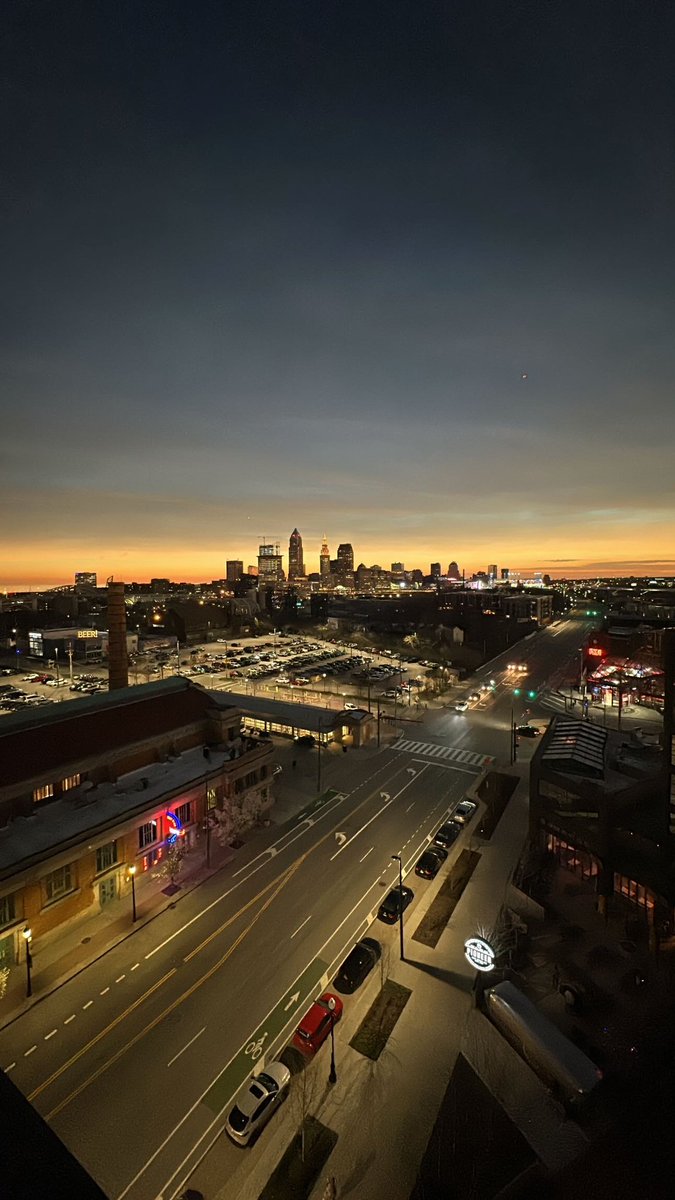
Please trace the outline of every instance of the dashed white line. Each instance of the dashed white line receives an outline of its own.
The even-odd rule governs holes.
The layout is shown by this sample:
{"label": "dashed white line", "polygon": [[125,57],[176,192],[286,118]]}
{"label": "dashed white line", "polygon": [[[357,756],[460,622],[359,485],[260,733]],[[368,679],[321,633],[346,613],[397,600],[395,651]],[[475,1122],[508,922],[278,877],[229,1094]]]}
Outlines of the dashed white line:
{"label": "dashed white line", "polygon": [[5,1073],[7,1073],[13,1069],[16,1065],[16,1062],[12,1062],[12,1063],[5,1067],[4,1069]]}
{"label": "dashed white line", "polygon": [[110,991],[110,986],[108,986],[100,992],[100,996],[104,996],[108,992]]}
{"label": "dashed white line", "polygon": [[133,965],[130,969],[132,971],[136,970],[140,965],[140,964],[138,961],[137,963]]}
{"label": "dashed white line", "polygon": [[75,1019],[76,1014],[73,1014],[63,1021],[65,1025],[66,1025],[71,1022]]}
{"label": "dashed white line", "polygon": [[57,1029],[55,1027],[51,1032],[46,1035],[45,1034],[44,1040],[48,1040],[52,1037],[57,1033]]}
{"label": "dashed white line", "polygon": [[123,974],[115,980],[115,983],[119,983],[124,980],[124,979],[126,976],[127,975]]}
{"label": "dashed white line", "polygon": [[83,1005],[83,1010],[85,1010],[93,1004],[93,1000],[89,1000],[86,1004]]}
{"label": "dashed white line", "polygon": [[372,851],[375,848],[371,846],[371,847],[364,855],[359,861],[361,863],[365,860]]}
{"label": "dashed white line", "polygon": [[311,913],[295,931],[291,936],[291,941],[295,937],[311,918]]}
{"label": "dashed white line", "polygon": [[412,808],[415,804],[417,802],[413,801],[410,806],[406,809],[406,812],[410,812]]}
{"label": "dashed white line", "polygon": [[26,1057],[33,1053],[36,1049],[36,1045],[33,1045],[32,1047],[25,1052],[24,1053],[24,1057]]}

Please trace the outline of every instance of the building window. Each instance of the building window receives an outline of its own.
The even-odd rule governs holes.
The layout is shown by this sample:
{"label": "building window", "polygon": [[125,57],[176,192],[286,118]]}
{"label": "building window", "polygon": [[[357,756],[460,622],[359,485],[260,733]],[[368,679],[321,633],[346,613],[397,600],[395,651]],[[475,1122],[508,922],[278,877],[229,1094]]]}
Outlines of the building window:
{"label": "building window", "polygon": [[64,793],[78,786],[81,781],[81,775],[78,773],[65,778],[61,782],[61,791]]}
{"label": "building window", "polygon": [[217,807],[217,792],[215,788],[207,788],[207,810],[211,810]]}
{"label": "building window", "polygon": [[33,802],[39,802],[54,796],[54,784],[46,784],[33,790]]}
{"label": "building window", "polygon": [[15,900],[15,895],[11,894],[0,899],[0,929],[10,924],[16,919]]}
{"label": "building window", "polygon": [[181,826],[184,827],[192,823],[192,802],[187,802],[177,807],[175,814],[180,822]]}
{"label": "building window", "polygon": [[117,863],[117,847],[116,840],[96,849],[96,873],[98,874],[108,869]]}
{"label": "building window", "polygon": [[47,903],[52,902],[66,895],[74,890],[72,864],[69,864],[54,871],[43,878],[45,893]]}
{"label": "building window", "polygon": [[654,895],[649,889],[633,880],[632,880],[615,872],[614,877],[614,891],[633,903],[650,911],[654,909]]}
{"label": "building window", "polygon": [[153,867],[162,857],[162,847],[158,847],[153,849],[146,855],[142,859],[142,868],[144,872]]}
{"label": "building window", "polygon": [[139,827],[139,850],[157,841],[158,837],[158,821],[152,820]]}

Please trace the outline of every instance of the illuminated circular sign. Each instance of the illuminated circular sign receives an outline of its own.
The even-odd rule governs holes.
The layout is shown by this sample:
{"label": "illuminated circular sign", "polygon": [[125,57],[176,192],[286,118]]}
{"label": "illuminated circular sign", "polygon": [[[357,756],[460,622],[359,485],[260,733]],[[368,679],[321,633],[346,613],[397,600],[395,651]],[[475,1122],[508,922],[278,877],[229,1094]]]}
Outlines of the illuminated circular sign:
{"label": "illuminated circular sign", "polygon": [[467,940],[464,947],[465,951],[465,955],[469,963],[478,970],[486,972],[493,970],[495,965],[495,952],[488,942],[479,937],[474,937]]}

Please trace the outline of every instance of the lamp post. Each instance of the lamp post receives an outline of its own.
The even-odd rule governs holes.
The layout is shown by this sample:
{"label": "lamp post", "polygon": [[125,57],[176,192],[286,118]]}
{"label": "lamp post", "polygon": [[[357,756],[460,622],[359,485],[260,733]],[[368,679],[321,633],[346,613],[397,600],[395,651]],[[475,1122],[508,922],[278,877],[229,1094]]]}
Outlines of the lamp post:
{"label": "lamp post", "polygon": [[137,919],[136,896],[135,891],[135,876],[137,868],[135,864],[131,864],[128,868],[129,877],[131,881],[132,903],[132,923],[135,923]]}
{"label": "lamp post", "polygon": [[330,996],[328,1000],[328,1006],[330,1013],[331,1023],[330,1027],[331,1039],[331,1059],[329,1075],[329,1082],[331,1085],[337,1083],[337,1077],[335,1059],[334,1028],[335,1019],[334,1012],[336,1005],[335,997]]}
{"label": "lamp post", "polygon": [[27,999],[32,996],[32,982],[31,977],[32,957],[30,948],[32,939],[32,929],[27,925],[22,932],[23,937],[25,941],[26,953],[26,968],[27,972],[26,995]]}
{"label": "lamp post", "polygon": [[317,734],[317,794],[320,794],[321,790],[321,752],[322,746],[320,734]]}
{"label": "lamp post", "polygon": [[402,860],[400,855],[392,855],[392,860],[398,862],[399,878],[399,925],[400,947],[400,957],[401,961],[405,961],[404,946],[403,917],[402,890],[403,886],[402,869]]}

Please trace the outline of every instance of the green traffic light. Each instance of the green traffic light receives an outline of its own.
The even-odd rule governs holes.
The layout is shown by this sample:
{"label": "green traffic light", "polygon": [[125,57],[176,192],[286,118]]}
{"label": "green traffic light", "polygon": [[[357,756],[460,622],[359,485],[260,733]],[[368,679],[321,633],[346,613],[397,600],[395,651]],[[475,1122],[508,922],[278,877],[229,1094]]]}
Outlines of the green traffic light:
{"label": "green traffic light", "polygon": [[528,692],[528,698],[532,699],[536,698],[537,694],[536,691],[531,690],[529,691]]}
{"label": "green traffic light", "polygon": [[521,690],[520,688],[516,688],[515,690],[514,688],[513,694],[516,696],[520,696],[521,694]]}

